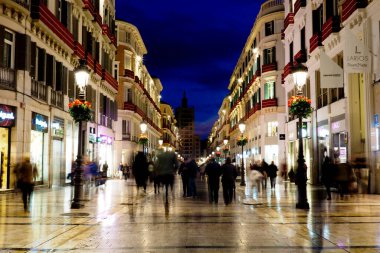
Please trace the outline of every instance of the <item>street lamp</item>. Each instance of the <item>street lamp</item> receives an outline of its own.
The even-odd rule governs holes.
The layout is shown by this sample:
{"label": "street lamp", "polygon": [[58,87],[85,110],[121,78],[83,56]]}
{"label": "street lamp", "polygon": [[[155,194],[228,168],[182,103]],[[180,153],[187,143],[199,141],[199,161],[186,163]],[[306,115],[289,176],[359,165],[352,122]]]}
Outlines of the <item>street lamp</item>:
{"label": "street lamp", "polygon": [[242,152],[241,171],[241,181],[240,185],[243,186],[245,186],[246,185],[245,180],[245,176],[244,159],[243,151],[244,145],[245,145],[243,136],[246,126],[242,121],[239,125],[239,129],[241,133],[241,142]]}
{"label": "street lamp", "polygon": [[[299,144],[298,161],[298,166],[296,174],[296,178],[298,193],[298,203],[296,204],[296,208],[305,209],[309,209],[309,204],[307,199],[306,184],[307,180],[305,164],[304,156],[303,151],[303,146],[302,123],[302,116],[299,116],[298,133]],[[293,69],[292,72],[294,82],[297,87],[298,92],[299,96],[302,92],[303,87],[306,83],[307,77],[307,68],[299,62]]]}
{"label": "street lamp", "polygon": [[163,144],[163,140],[161,139],[160,139],[158,141],[160,148]]}
{"label": "street lamp", "polygon": [[[75,171],[74,176],[74,196],[71,205],[71,209],[78,209],[83,206],[80,202],[80,199],[82,195],[82,186],[83,188],[82,180],[82,176],[83,172],[82,165],[83,160],[82,159],[83,142],[82,129],[82,119],[78,123],[78,147],[76,163]],[[80,64],[74,71],[75,79],[76,83],[79,88],[79,95],[78,93],[79,100],[84,101],[85,99],[85,88],[88,82],[90,74],[86,64],[86,60],[80,60]]]}
{"label": "street lamp", "polygon": [[141,136],[142,142],[143,148],[143,152],[145,155],[145,143],[147,139],[147,136],[145,136],[145,133],[147,129],[147,123],[146,125],[145,121],[142,121],[140,124]]}

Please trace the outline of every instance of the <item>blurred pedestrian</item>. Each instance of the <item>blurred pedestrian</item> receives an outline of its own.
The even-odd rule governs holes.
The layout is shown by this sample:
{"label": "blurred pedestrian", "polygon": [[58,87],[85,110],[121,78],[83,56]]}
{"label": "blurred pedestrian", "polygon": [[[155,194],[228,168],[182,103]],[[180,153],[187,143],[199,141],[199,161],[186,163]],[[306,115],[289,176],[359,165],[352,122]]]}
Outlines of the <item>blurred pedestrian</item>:
{"label": "blurred pedestrian", "polygon": [[15,171],[17,183],[17,187],[22,191],[22,197],[24,208],[25,211],[29,211],[30,205],[30,201],[32,193],[34,189],[34,182],[35,182],[38,175],[37,169],[35,165],[34,166],[30,163],[30,159],[29,157],[25,157],[21,163],[16,164]]}
{"label": "blurred pedestrian", "polygon": [[209,199],[209,203],[213,203],[214,201],[217,205],[218,201],[219,184],[221,173],[222,175],[221,166],[215,160],[215,158],[211,158],[209,163],[206,165],[205,169],[205,173],[208,177],[208,183]]}
{"label": "blurred pedestrian", "polygon": [[168,191],[169,185],[172,191],[173,189],[174,179],[174,175],[178,167],[177,155],[173,152],[162,152],[157,156],[156,167],[156,171],[160,181],[165,187],[165,193],[166,203],[168,203]]}
{"label": "blurred pedestrian", "polygon": [[189,158],[186,163],[185,166],[188,170],[189,182],[189,188],[188,197],[192,197],[195,198],[197,194],[197,191],[195,182],[197,175],[199,171],[199,168],[194,159],[190,158]]}
{"label": "blurred pedestrian", "polygon": [[275,187],[276,180],[278,168],[277,167],[274,163],[274,161],[272,161],[270,165],[268,167],[268,175],[270,179],[271,187],[273,190]]}
{"label": "blurred pedestrian", "polygon": [[233,189],[237,175],[237,170],[235,166],[231,163],[231,159],[229,156],[226,160],[225,164],[223,164],[221,168],[222,172],[222,177],[223,195],[225,204],[228,205],[232,202],[233,196]]}
{"label": "blurred pedestrian", "polygon": [[331,200],[331,190],[330,188],[333,182],[333,180],[335,177],[335,166],[332,162],[330,158],[326,155],[324,158],[322,165],[322,175],[321,180],[324,185],[325,185],[327,196],[327,200]]}
{"label": "blurred pedestrian", "polygon": [[268,170],[268,166],[269,166],[263,158],[260,166],[260,171],[263,175],[264,177],[262,181],[263,183],[263,188],[266,189],[267,187]]}
{"label": "blurred pedestrian", "polygon": [[147,183],[148,177],[148,164],[146,156],[142,151],[139,151],[136,155],[133,164],[132,168],[132,172],[135,178],[135,179],[138,191],[140,187],[143,187],[144,191],[145,194],[146,192]]}
{"label": "blurred pedestrian", "polygon": [[189,194],[189,176],[188,169],[185,164],[185,162],[182,162],[177,173],[181,175],[183,191],[183,197],[187,197]]}

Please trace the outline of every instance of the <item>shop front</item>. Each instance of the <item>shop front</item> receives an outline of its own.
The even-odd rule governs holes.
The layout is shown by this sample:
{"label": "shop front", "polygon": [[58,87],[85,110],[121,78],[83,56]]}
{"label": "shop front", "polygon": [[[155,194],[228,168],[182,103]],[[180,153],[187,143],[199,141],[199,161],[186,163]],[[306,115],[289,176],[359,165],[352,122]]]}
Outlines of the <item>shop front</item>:
{"label": "shop front", "polygon": [[99,161],[100,169],[102,169],[102,167],[106,162],[108,165],[108,176],[112,176],[117,174],[117,168],[112,167],[113,163],[113,155],[112,150],[113,138],[109,136],[105,135],[101,135],[98,137],[99,157]]}
{"label": "shop front", "polygon": [[17,111],[16,107],[1,104],[0,107],[0,155],[1,153],[0,162],[0,190],[5,190],[10,188],[10,180],[11,172],[10,168],[11,140],[11,133],[12,129],[15,125],[16,115],[16,111]]}
{"label": "shop front", "polygon": [[339,157],[340,163],[346,163],[348,160],[348,134],[346,130],[345,118],[341,120],[337,121],[331,123],[332,140],[333,156],[334,158]]}
{"label": "shop front", "polygon": [[31,138],[30,155],[31,163],[37,167],[37,173],[36,184],[45,184],[48,180],[48,172],[47,168],[48,160],[48,138],[47,136],[49,124],[49,117],[33,112],[32,113],[32,123]]}
{"label": "shop front", "polygon": [[52,163],[51,161],[52,169],[52,186],[61,186],[65,184],[66,173],[64,161],[64,119],[59,118],[55,116],[51,125],[52,147]]}

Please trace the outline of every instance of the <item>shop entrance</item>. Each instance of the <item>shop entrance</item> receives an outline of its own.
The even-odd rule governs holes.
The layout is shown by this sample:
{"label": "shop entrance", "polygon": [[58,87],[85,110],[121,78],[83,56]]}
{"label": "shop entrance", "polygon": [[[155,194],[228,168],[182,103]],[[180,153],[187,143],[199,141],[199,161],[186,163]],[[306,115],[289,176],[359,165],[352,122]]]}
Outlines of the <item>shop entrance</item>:
{"label": "shop entrance", "polygon": [[42,184],[43,174],[44,168],[44,164],[43,160],[44,156],[44,141],[45,143],[44,137],[44,133],[39,131],[36,131],[32,130],[31,133],[31,153],[30,151],[31,157],[31,162],[36,166],[38,175],[37,174],[36,183],[38,184]]}
{"label": "shop entrance", "polygon": [[9,189],[10,170],[9,161],[9,156],[10,152],[9,148],[10,138],[10,129],[1,127],[0,130],[0,156],[1,154],[0,161],[0,190]]}
{"label": "shop entrance", "polygon": [[334,157],[337,156],[339,157],[340,161],[340,163],[346,163],[347,161],[348,156],[347,151],[347,132],[342,132],[338,133],[334,133],[333,136],[333,147]]}

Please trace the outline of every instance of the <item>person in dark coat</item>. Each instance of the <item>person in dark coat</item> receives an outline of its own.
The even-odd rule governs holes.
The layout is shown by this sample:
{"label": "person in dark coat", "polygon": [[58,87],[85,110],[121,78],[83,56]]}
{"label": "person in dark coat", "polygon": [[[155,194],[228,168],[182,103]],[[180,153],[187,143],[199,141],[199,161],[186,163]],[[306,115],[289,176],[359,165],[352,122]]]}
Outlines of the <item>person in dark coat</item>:
{"label": "person in dark coat", "polygon": [[326,155],[322,164],[322,175],[321,179],[323,184],[325,185],[327,196],[327,200],[331,200],[331,192],[330,188],[333,182],[333,180],[335,177],[335,166],[332,162],[330,158],[327,156]]}
{"label": "person in dark coat", "polygon": [[171,189],[173,189],[174,179],[174,175],[176,171],[178,168],[178,162],[176,154],[173,152],[162,152],[157,156],[156,167],[155,165],[156,169],[157,176],[162,184],[166,187],[165,188],[166,203],[168,203],[168,189],[170,185]]}
{"label": "person in dark coat", "polygon": [[264,159],[263,159],[261,163],[260,170],[260,171],[264,176],[264,178],[262,182],[263,182],[263,188],[266,189],[267,185],[268,169],[269,166]]}
{"label": "person in dark coat", "polygon": [[215,202],[217,204],[218,202],[218,198],[219,184],[221,173],[222,175],[221,166],[215,160],[215,158],[211,158],[210,162],[207,165],[205,169],[205,173],[208,177],[209,203]]}
{"label": "person in dark coat", "polygon": [[188,197],[192,197],[191,196],[194,198],[196,197],[197,193],[196,187],[195,180],[199,171],[199,168],[194,159],[190,158],[189,158],[186,163],[185,166],[188,170],[189,180],[189,186]]}
{"label": "person in dark coat", "polygon": [[185,162],[182,162],[179,168],[178,173],[180,175],[181,175],[183,191],[183,197],[185,197],[189,195],[189,179],[188,170],[186,166],[185,167]]}
{"label": "person in dark coat", "polygon": [[235,183],[235,180],[237,176],[237,170],[235,166],[231,163],[231,159],[229,156],[226,160],[225,164],[223,164],[221,168],[222,172],[222,177],[223,195],[225,204],[227,205],[231,203],[233,198],[233,187]]}
{"label": "person in dark coat", "polygon": [[149,172],[148,171],[148,164],[147,159],[144,153],[140,151],[135,157],[134,162],[132,168],[132,172],[135,178],[136,184],[138,189],[143,186],[144,192],[146,192],[146,189]]}
{"label": "person in dark coat", "polygon": [[270,178],[271,188],[274,189],[275,187],[276,180],[278,168],[277,167],[274,163],[274,161],[272,161],[270,165],[268,167],[268,175]]}

